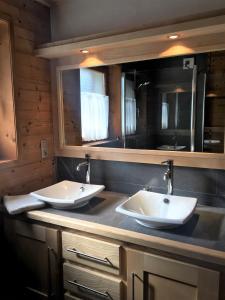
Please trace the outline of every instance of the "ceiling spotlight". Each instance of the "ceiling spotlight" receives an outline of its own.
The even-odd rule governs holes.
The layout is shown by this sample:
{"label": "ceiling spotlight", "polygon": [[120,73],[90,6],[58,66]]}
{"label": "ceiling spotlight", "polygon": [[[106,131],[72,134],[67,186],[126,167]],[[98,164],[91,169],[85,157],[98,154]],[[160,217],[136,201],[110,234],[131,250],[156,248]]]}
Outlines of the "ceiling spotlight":
{"label": "ceiling spotlight", "polygon": [[88,54],[89,52],[90,51],[86,49],[82,49],[79,51],[83,54]]}
{"label": "ceiling spotlight", "polygon": [[168,36],[169,39],[174,40],[178,38],[180,36],[177,34],[172,34]]}

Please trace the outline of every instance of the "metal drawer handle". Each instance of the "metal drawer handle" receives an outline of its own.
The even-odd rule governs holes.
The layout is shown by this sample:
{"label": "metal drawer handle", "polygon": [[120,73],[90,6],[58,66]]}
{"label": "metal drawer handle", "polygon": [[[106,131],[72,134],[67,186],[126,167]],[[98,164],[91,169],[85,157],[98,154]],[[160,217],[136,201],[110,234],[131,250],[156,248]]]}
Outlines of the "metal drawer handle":
{"label": "metal drawer handle", "polygon": [[70,280],[66,280],[68,283],[74,285],[79,288],[84,289],[88,291],[96,294],[103,297],[107,298],[112,299],[112,298],[108,292],[107,291],[105,292],[101,292],[86,286],[82,284],[76,282],[76,280],[72,281]]}
{"label": "metal drawer handle", "polygon": [[107,257],[106,257],[103,259],[93,256],[91,256],[89,255],[79,251],[74,248],[67,248],[66,250],[69,252],[76,254],[79,256],[90,259],[91,260],[93,260],[104,264],[111,265],[109,266],[113,267],[113,265]]}

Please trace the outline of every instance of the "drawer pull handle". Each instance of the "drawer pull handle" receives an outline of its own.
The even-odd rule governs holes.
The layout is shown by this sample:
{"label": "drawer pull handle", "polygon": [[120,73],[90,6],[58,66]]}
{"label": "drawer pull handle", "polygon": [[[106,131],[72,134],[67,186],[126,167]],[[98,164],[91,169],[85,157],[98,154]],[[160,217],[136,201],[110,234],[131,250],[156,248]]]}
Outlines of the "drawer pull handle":
{"label": "drawer pull handle", "polygon": [[70,284],[75,285],[77,288],[84,289],[88,291],[96,294],[103,297],[107,298],[112,299],[112,298],[108,292],[107,291],[105,292],[101,292],[86,286],[82,284],[76,282],[76,280],[73,281],[69,280],[65,280]]}
{"label": "drawer pull handle", "polygon": [[91,256],[82,252],[79,251],[74,248],[67,248],[66,250],[69,252],[76,254],[78,256],[80,256],[88,259],[91,260],[97,261],[97,262],[109,265],[112,267],[113,267],[113,265],[107,257],[106,257],[103,259],[93,256]]}

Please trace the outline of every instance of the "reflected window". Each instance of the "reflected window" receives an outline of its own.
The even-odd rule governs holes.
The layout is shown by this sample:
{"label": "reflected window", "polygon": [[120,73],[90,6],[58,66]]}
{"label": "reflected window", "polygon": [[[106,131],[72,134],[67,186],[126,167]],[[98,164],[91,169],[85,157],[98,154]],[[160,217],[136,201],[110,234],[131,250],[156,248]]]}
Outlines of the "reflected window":
{"label": "reflected window", "polygon": [[129,135],[130,134],[135,134],[136,132],[136,100],[135,95],[134,82],[130,80],[126,80],[125,95],[125,134]]}
{"label": "reflected window", "polygon": [[[162,129],[168,129],[168,125],[169,109],[169,105],[165,100],[163,96],[162,107],[162,125],[161,123]],[[162,95],[165,96],[165,94]]]}
{"label": "reflected window", "polygon": [[161,129],[168,129],[185,130],[189,130],[190,128],[191,118],[191,114],[189,113],[191,110],[191,92],[181,91],[183,92],[178,92],[174,91],[176,92],[168,92],[162,93],[162,97],[161,118]]}
{"label": "reflected window", "polygon": [[84,141],[93,141],[100,140],[108,138],[109,111],[109,98],[106,94],[105,73],[93,70],[87,69],[81,69],[80,72],[81,101],[81,117],[82,139]]}

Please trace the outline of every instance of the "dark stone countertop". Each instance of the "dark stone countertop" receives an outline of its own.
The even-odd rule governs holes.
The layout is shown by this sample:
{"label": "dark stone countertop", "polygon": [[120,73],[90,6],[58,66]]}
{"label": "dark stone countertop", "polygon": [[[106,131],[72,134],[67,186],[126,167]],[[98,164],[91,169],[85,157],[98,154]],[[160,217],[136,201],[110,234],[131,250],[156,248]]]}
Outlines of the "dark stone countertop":
{"label": "dark stone countertop", "polygon": [[[96,197],[90,200],[89,204],[88,204],[82,208],[71,210],[59,210],[51,208],[46,208],[40,211],[50,214],[53,214],[60,218],[60,216],[72,219],[77,219],[113,227],[147,235],[180,242],[189,244],[220,251],[225,251],[225,209],[206,206],[201,206],[197,207],[193,216],[186,224],[174,229],[162,230],[151,229],[138,224],[133,218],[120,214],[115,211],[115,208],[128,197],[125,195],[107,192],[102,192],[99,197]],[[29,217],[32,218],[32,211]],[[112,193],[114,196],[110,197]]]}

